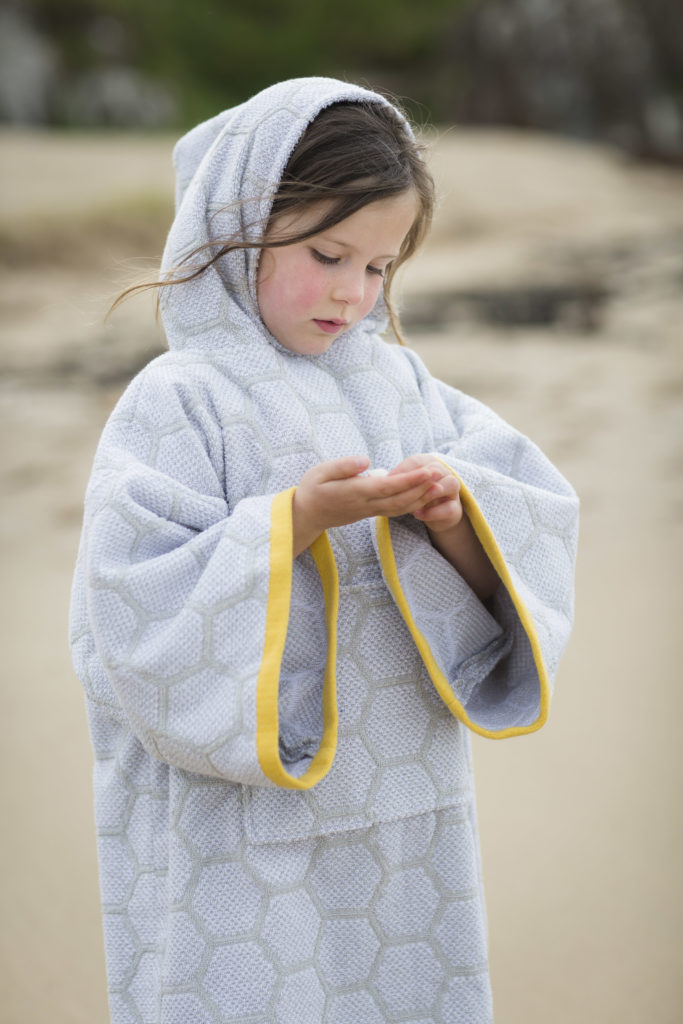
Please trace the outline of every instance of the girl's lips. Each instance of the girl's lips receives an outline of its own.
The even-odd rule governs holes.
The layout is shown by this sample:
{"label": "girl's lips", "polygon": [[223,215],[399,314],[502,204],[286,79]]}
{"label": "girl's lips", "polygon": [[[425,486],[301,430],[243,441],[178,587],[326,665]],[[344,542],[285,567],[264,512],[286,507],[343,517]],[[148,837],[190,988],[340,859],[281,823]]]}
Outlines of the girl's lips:
{"label": "girl's lips", "polygon": [[328,320],[314,319],[314,321],[319,328],[327,333],[336,333],[343,329],[347,325],[348,321],[334,320]]}

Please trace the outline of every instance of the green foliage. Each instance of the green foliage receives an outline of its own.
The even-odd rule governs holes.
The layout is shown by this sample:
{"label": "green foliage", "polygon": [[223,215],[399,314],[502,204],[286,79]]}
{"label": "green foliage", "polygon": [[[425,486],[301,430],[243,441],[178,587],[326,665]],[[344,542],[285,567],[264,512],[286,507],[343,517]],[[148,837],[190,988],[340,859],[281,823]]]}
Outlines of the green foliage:
{"label": "green foliage", "polygon": [[[472,0],[338,0],[332,4],[314,0],[255,0],[240,4],[215,0],[60,0],[25,0],[23,7],[58,46],[67,72],[109,62],[126,63],[151,75],[168,86],[179,104],[181,124],[189,124],[238,102],[277,80],[306,75],[329,75],[375,83],[429,82],[430,66],[443,35]],[[413,94],[418,101],[430,101],[428,84]]]}

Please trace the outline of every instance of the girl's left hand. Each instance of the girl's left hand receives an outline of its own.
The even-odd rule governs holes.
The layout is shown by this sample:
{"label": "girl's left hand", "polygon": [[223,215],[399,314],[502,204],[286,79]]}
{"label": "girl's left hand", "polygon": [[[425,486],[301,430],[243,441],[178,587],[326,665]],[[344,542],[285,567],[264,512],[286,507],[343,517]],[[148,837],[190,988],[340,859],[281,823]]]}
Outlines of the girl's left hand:
{"label": "girl's left hand", "polygon": [[441,473],[440,479],[436,480],[425,496],[427,500],[424,506],[411,513],[426,525],[431,532],[439,532],[452,528],[461,522],[464,512],[459,496],[460,486],[459,480],[439,461],[428,453],[412,455],[390,470],[388,475],[403,472],[423,466],[438,469]]}

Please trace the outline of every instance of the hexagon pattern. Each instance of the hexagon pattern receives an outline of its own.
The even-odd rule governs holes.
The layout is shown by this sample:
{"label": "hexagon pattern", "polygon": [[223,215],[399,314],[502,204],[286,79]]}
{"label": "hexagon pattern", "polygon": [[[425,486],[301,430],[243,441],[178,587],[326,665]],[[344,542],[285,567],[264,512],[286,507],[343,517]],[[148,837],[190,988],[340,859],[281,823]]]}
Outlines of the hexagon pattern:
{"label": "hexagon pattern", "polygon": [[[577,500],[570,486],[534,445],[479,402],[433,379],[414,352],[381,341],[370,318],[317,357],[286,351],[253,320],[253,291],[240,279],[229,298],[215,269],[166,305],[166,327],[173,350],[152,362],[129,385],[105,427],[90,478],[72,596],[70,637],[74,663],[85,692],[95,759],[95,808],[112,1024],[489,1024],[491,1017],[484,911],[467,724],[480,731],[529,730],[539,721],[543,665],[551,681],[572,625]],[[259,754],[256,691],[266,649],[268,593],[277,586],[282,616],[288,596],[271,576],[273,545],[291,544],[288,521],[270,522],[275,501],[314,464],[343,454],[362,453],[387,470],[418,451],[438,453],[465,484],[505,563],[506,581],[485,604],[431,544],[425,527],[409,515],[388,521],[390,557],[374,518],[327,531],[339,581],[336,754],[328,774],[309,790],[275,786]],[[280,757],[293,780],[304,774],[323,738],[322,693],[328,639],[320,576],[309,551],[294,561],[286,647],[278,664]],[[181,175],[179,223],[235,197],[211,159],[197,179],[198,160]],[[204,147],[217,137],[215,159],[230,151],[242,167],[254,141],[247,123],[218,137],[219,124],[200,137]],[[268,113],[274,127],[311,116],[293,101]],[[178,227],[176,257],[197,241]]]}
{"label": "hexagon pattern", "polygon": [[[183,357],[157,359],[123,397],[107,429],[118,443],[100,450],[90,487],[93,514],[108,517],[107,551],[121,544],[115,568],[91,555],[86,581],[84,541],[75,583],[72,637],[74,660],[85,687],[96,755],[96,805],[110,1000],[114,1021],[312,1024],[359,1021],[484,1022],[490,1015],[485,926],[467,732],[441,701],[385,582],[369,520],[330,532],[341,585],[337,677],[340,719],[337,752],[331,772],[313,789],[301,792],[250,784],[260,774],[254,751],[254,683],[268,582],[259,566],[267,549],[267,496],[291,483],[275,454],[265,455],[264,495],[244,539],[212,495],[207,456],[207,496],[189,514],[204,520],[200,535],[177,510],[198,499],[188,490],[182,465],[155,480],[156,468],[111,453],[124,443],[134,409],[149,403],[149,386],[167,395],[167,417],[187,433],[187,408],[205,407],[216,370]],[[390,522],[397,568],[410,604],[462,701],[471,693],[467,711],[504,726],[528,720],[538,689],[525,640],[503,588],[488,612],[450,566],[426,546],[419,524],[397,520]],[[518,534],[508,520],[497,539],[527,592],[529,604],[571,623],[571,601],[566,584],[546,572],[547,561],[571,562],[574,544],[559,513],[535,514],[539,496],[508,477],[500,488],[480,465],[478,499],[494,521],[509,508],[522,516]],[[305,658],[307,647],[326,637],[317,571],[307,552],[297,562],[279,705],[290,758],[304,766],[321,740],[320,691],[324,657]],[[260,445],[274,433],[296,476],[329,454],[318,445],[312,404],[294,420],[292,436],[261,424]],[[294,365],[272,350],[264,355],[269,377],[299,379],[299,390],[345,398],[343,377],[331,388],[318,385],[328,371],[313,360]],[[392,393],[408,399],[415,423],[414,388],[406,379],[404,352],[396,369],[387,364]],[[137,414],[135,438],[145,451],[161,451],[148,419]],[[416,449],[440,450],[438,433],[425,416]],[[191,573],[207,587],[173,591],[174,573]],[[79,601],[88,584],[102,600],[94,620]],[[104,678],[92,636],[106,622]],[[190,632],[181,658],[169,660],[173,639]],[[557,625],[544,629],[541,614],[538,633],[557,645]],[[232,416],[230,437],[252,438]],[[139,690],[131,703],[127,685],[138,671]],[[119,484],[127,468],[134,473],[127,495]],[[176,553],[194,545],[187,561],[172,563]],[[394,463],[406,454],[395,433]],[[355,373],[352,394],[362,394],[362,375]],[[206,574],[215,562],[227,583]],[[156,431],[169,426],[155,408]],[[483,456],[481,423],[473,437]],[[336,430],[343,429],[343,413],[335,411]],[[366,370],[368,391],[378,370]],[[235,647],[234,637],[257,642]],[[494,649],[500,635],[509,647]]]}
{"label": "hexagon pattern", "polygon": [[[224,567],[240,566],[236,597],[221,589],[195,609],[185,661],[169,664],[153,633],[173,575],[168,564],[160,564],[161,576],[146,580],[134,553],[150,541],[154,521],[119,505],[129,529],[137,520],[140,542],[123,533],[135,584],[128,590],[123,566],[109,583],[127,610],[119,619],[108,602],[101,605],[119,644],[141,639],[143,684],[135,711],[147,724],[134,730],[122,714],[119,701],[88,687],[93,674],[92,623],[86,616],[74,634],[74,651],[86,691],[96,753],[97,818],[111,1007],[114,1021],[232,1024],[391,1022],[487,1022],[490,1012],[485,926],[467,732],[444,706],[386,587],[367,520],[331,533],[341,584],[337,675],[340,724],[336,758],[330,773],[310,792],[249,785],[253,672],[229,646],[231,633],[244,637],[259,630],[264,585],[252,572],[262,540],[247,543]],[[325,637],[317,572],[307,555],[300,558],[290,622],[306,619],[283,660],[283,726],[308,757],[320,738],[320,678],[325,658],[310,661],[318,670],[305,674],[307,637]],[[449,636],[449,623],[438,615],[455,580],[451,567],[433,562],[418,529],[392,522],[397,560],[407,594],[418,605],[420,580],[428,569],[429,596],[421,605],[434,649],[445,648],[444,662],[468,656]],[[489,504],[495,514],[511,491],[524,513],[519,562],[522,575],[532,578],[534,505],[527,492],[508,480]],[[508,683],[521,665],[511,696],[513,718],[529,706],[518,694],[528,683],[528,649],[517,638],[508,662]],[[479,645],[491,641],[468,612],[472,595],[460,583],[451,602]],[[219,729],[202,702],[210,701],[219,675],[226,699]],[[162,359],[147,375],[161,388],[174,387],[175,369]],[[157,752],[168,743],[168,762],[159,761],[141,746],[136,730]],[[572,551],[560,528],[551,537],[565,559]],[[267,489],[285,486],[272,456]],[[557,615],[556,588],[544,579],[541,590]],[[199,557],[198,572],[209,563],[220,538]],[[416,439],[418,447],[436,449],[434,435]],[[538,547],[545,561],[554,551],[545,537]],[[174,764],[189,735],[196,747]],[[166,619],[184,604],[169,596]],[[490,671],[470,686],[475,691],[496,675]],[[244,744],[246,771],[240,774],[238,743]],[[514,533],[509,523],[499,537],[509,546]],[[128,415],[125,401],[114,418],[114,426]],[[315,363],[305,363],[314,383],[320,371]],[[219,758],[221,743],[231,748],[226,762]],[[204,403],[199,380],[192,401]],[[184,487],[164,477],[164,487]]]}

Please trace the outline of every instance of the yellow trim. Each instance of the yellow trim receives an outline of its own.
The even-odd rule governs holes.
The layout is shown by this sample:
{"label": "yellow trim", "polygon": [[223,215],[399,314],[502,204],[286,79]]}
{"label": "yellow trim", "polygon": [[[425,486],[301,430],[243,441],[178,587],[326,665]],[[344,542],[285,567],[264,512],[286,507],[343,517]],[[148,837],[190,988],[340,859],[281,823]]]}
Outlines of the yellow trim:
{"label": "yellow trim", "polygon": [[256,704],[257,728],[256,744],[259,763],[265,775],[277,785],[291,789],[309,789],[322,779],[330,769],[336,752],[338,719],[336,696],[336,674],[337,618],[339,598],[338,576],[332,548],[326,531],[309,547],[321,578],[325,602],[328,647],[323,686],[323,734],[319,748],[305,773],[298,777],[290,775],[282,764],[279,753],[279,725],[278,710],[279,676],[287,634],[290,606],[293,552],[292,503],[295,487],[276,495],[271,507],[270,554],[270,571],[265,630],[264,652],[257,681]]}
{"label": "yellow trim", "polygon": [[531,725],[507,728],[497,731],[485,729],[471,720],[461,702],[457,700],[446,677],[437,664],[427,641],[416,625],[400,583],[391,538],[389,522],[386,517],[377,517],[377,532],[380,557],[389,587],[414,640],[435,687],[441,698],[453,714],[474,732],[487,738],[502,739],[534,732],[541,728],[547,720],[550,700],[550,686],[536,629],[529,611],[516,590],[501,551],[493,534],[475,500],[457,473],[441,457],[435,456],[460,481],[460,496],[463,507],[483,548],[506,588],[511,598],[529,640],[539,678],[540,706],[538,717]]}

